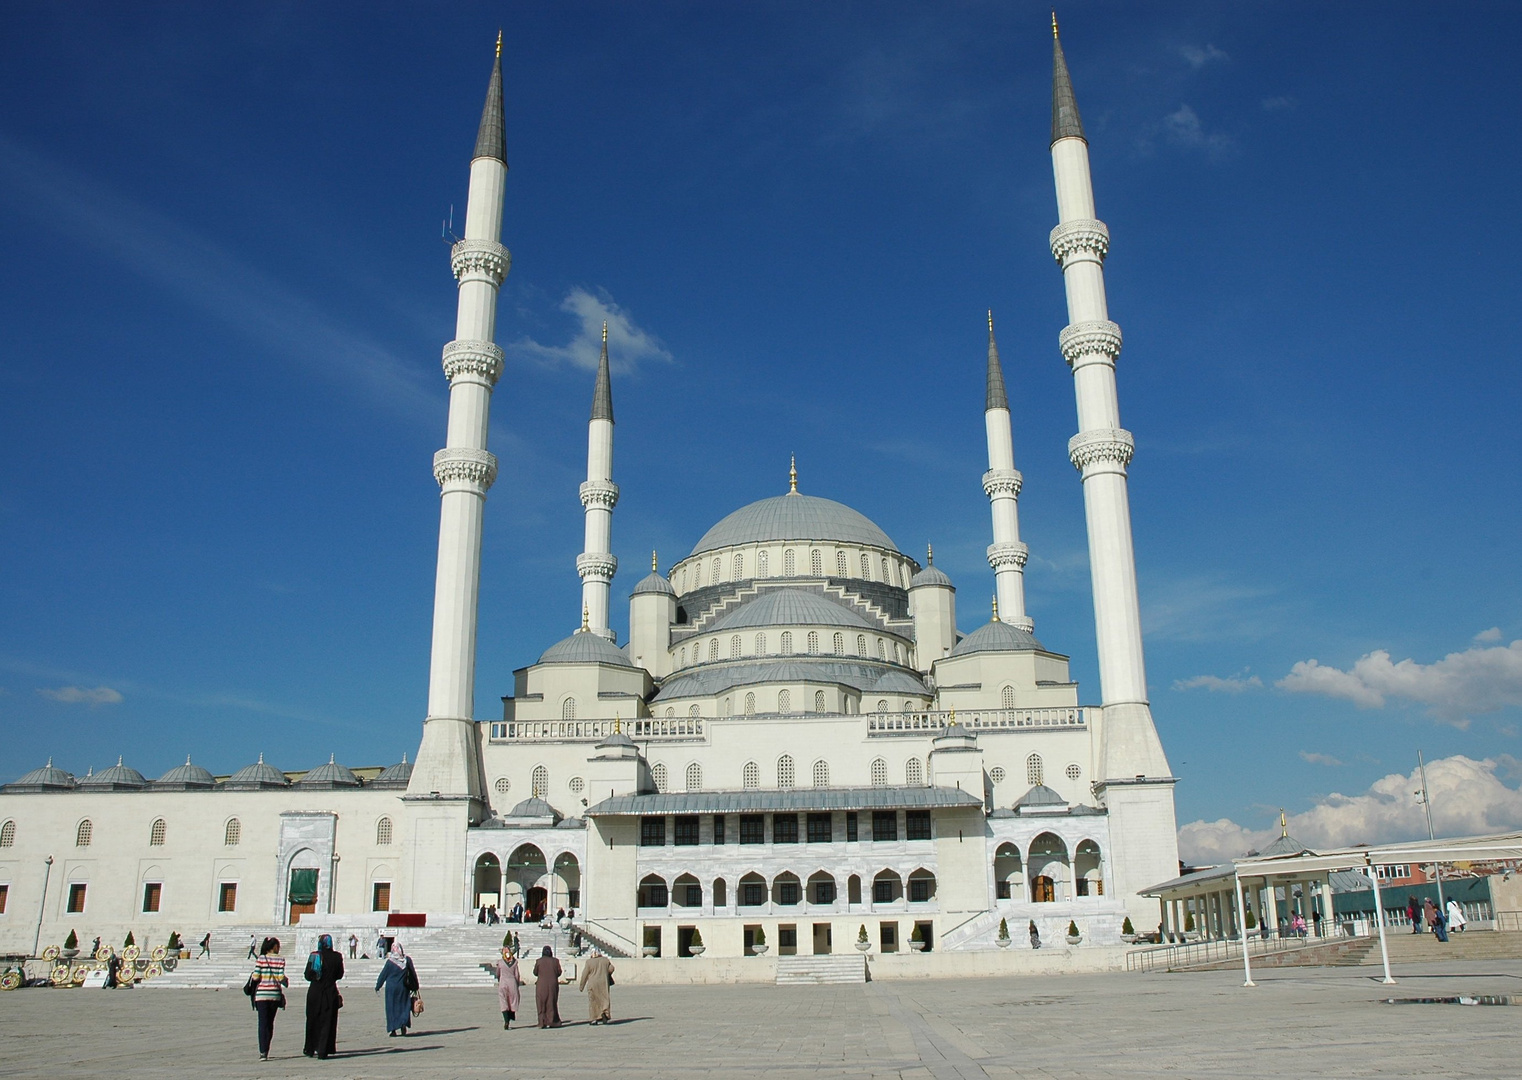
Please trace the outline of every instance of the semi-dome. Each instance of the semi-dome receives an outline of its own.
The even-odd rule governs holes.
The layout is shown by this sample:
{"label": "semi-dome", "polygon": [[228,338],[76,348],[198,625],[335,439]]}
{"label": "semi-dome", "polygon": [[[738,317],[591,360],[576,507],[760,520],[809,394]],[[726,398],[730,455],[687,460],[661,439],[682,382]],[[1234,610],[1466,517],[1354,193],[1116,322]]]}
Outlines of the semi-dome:
{"label": "semi-dome", "polygon": [[922,682],[907,672],[896,669],[889,669],[869,688],[868,693],[891,694],[909,694],[924,697],[932,696]]}
{"label": "semi-dome", "polygon": [[820,497],[790,493],[757,501],[732,512],[708,530],[693,549],[691,555],[727,547],[765,541],[831,541],[866,545],[898,552],[897,547],[881,528],[859,512],[841,503]]}
{"label": "semi-dome", "polygon": [[553,645],[540,656],[537,663],[601,663],[629,667],[634,666],[623,651],[599,634],[584,629],[565,638]]}
{"label": "semi-dome", "polygon": [[819,594],[797,589],[767,589],[755,598],[726,613],[702,632],[786,626],[827,626],[857,629],[881,630],[881,626],[867,619],[853,608],[831,600]]}
{"label": "semi-dome", "polygon": [[188,755],[185,763],[172,769],[154,782],[154,787],[163,789],[176,790],[209,789],[215,787],[215,778],[207,769],[193,763]]}
{"label": "semi-dome", "polygon": [[1043,646],[1030,632],[1005,622],[996,620],[990,622],[962,639],[951,651],[950,657],[954,658],[977,653],[1000,652],[1045,651]]}
{"label": "semi-dome", "polygon": [[505,817],[512,818],[552,818],[558,820],[560,816],[549,803],[537,796],[532,796],[514,806]]}
{"label": "semi-dome", "polygon": [[99,773],[93,773],[77,782],[80,790],[111,790],[141,790],[148,787],[148,781],[140,772],[123,764],[123,759],[119,757],[118,762]]}
{"label": "semi-dome", "polygon": [[374,788],[389,789],[404,789],[409,785],[413,767],[404,753],[401,761],[384,769],[370,782],[369,786]]}
{"label": "semi-dome", "polygon": [[1014,804],[1016,810],[1064,808],[1068,806],[1067,800],[1054,790],[1042,784],[1036,784]]}
{"label": "semi-dome", "polygon": [[54,766],[51,756],[45,766],[31,771],[5,787],[8,792],[44,791],[53,790],[73,790],[76,785],[75,777],[65,771]]}
{"label": "semi-dome", "polygon": [[230,777],[225,786],[233,790],[252,790],[288,787],[290,782],[282,771],[266,763],[261,752],[256,762],[240,769]]}
{"label": "semi-dome", "polygon": [[356,787],[360,786],[360,780],[350,769],[336,762],[336,755],[330,755],[330,761],[310,771],[297,782],[297,786],[308,788],[321,788]]}

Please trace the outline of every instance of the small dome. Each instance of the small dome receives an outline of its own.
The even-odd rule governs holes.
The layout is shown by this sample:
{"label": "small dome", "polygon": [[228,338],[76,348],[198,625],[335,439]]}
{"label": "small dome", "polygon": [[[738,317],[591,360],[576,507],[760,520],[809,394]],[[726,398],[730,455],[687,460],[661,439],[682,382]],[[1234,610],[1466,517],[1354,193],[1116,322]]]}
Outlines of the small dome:
{"label": "small dome", "polygon": [[183,765],[173,768],[153,783],[155,787],[175,790],[208,789],[215,787],[215,779],[211,773],[203,767],[193,764],[188,755],[186,761]]}
{"label": "small dome", "polygon": [[554,826],[557,829],[582,829],[586,828],[586,823],[584,819],[576,817],[570,817],[561,821]]}
{"label": "small dome", "polygon": [[816,625],[880,631],[882,626],[871,621],[852,608],[815,593],[797,589],[769,589],[724,615],[702,632],[714,632],[780,626],[803,626]]}
{"label": "small dome", "polygon": [[896,546],[881,528],[854,509],[829,499],[793,493],[760,500],[732,512],[708,530],[690,553],[696,555],[712,550],[762,541],[832,541],[861,544],[897,552]]}
{"label": "small dome", "polygon": [[75,778],[70,774],[54,766],[50,756],[45,766],[31,771],[12,783],[5,786],[5,791],[17,791],[73,790],[76,785]]}
{"label": "small dome", "polygon": [[79,781],[79,788],[83,790],[141,790],[148,787],[148,781],[140,772],[123,764],[120,756],[117,763],[97,774],[92,774]]}
{"label": "small dome", "polygon": [[954,590],[954,586],[949,577],[942,571],[931,563],[914,575],[910,584],[910,589],[928,586],[936,586]]}
{"label": "small dome", "polygon": [[1044,651],[1044,647],[1030,632],[1003,621],[991,621],[961,640],[949,653],[952,658],[978,653],[1001,652]]}
{"label": "small dome", "polygon": [[345,766],[337,764],[335,755],[330,755],[330,761],[310,771],[296,782],[296,786],[307,788],[359,787],[360,782],[357,776]]}
{"label": "small dome", "polygon": [[289,786],[289,781],[282,771],[266,763],[261,752],[256,762],[242,768],[233,774],[226,783],[227,788],[238,790],[254,790],[266,788],[281,788]]}
{"label": "small dome", "polygon": [[1047,786],[1038,784],[1034,786],[1014,804],[1016,809],[1035,808],[1065,807],[1069,804],[1062,796]]}
{"label": "small dome", "polygon": [[554,644],[539,657],[538,663],[600,663],[626,667],[634,666],[620,649],[602,635],[589,631],[579,631]]}
{"label": "small dome", "polygon": [[512,808],[506,816],[510,818],[553,818],[558,820],[559,816],[552,806],[541,798],[534,796],[524,800]]}
{"label": "small dome", "polygon": [[889,669],[869,688],[868,693],[892,694],[908,694],[923,697],[931,696],[929,691],[920,680],[907,672],[895,669]]}
{"label": "small dome", "polygon": [[634,596],[645,595],[661,595],[676,596],[675,591],[668,579],[657,571],[653,571],[647,575],[635,586],[630,595]]}
{"label": "small dome", "polygon": [[636,747],[634,741],[627,735],[620,731],[616,731],[600,741],[596,745],[596,749],[601,749],[615,747]]}
{"label": "small dome", "polygon": [[370,787],[388,789],[403,789],[408,786],[413,769],[404,753],[402,761],[386,768],[369,784]]}

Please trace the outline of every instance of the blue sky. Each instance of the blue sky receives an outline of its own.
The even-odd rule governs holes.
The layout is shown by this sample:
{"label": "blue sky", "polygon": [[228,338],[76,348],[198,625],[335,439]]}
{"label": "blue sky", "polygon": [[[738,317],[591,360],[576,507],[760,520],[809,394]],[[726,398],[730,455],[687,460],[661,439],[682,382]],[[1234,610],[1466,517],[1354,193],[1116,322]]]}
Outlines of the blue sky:
{"label": "blue sky", "polygon": [[[1075,425],[1071,379],[1055,345],[1066,308],[1045,237],[1056,220],[1048,153],[1050,48],[1046,8],[1031,4],[541,4],[448,6],[7,4],[0,25],[0,703],[0,779],[54,758],[75,772],[126,759],[153,776],[190,754],[223,772],[265,753],[278,765],[389,763],[414,748],[424,707],[438,494],[428,464],[444,433],[445,387],[437,362],[456,307],[440,220],[460,213],[496,27],[504,25],[509,175],[504,241],[515,254],[498,320],[510,364],[494,398],[492,444],[503,465],[487,509],[476,712],[488,718],[519,667],[578,624],[580,509],[594,327],[613,321],[617,434],[615,624],[654,547],[667,566],[729,509],[785,489],[788,453],[797,452],[803,490],[853,504],[918,556],[928,540],[958,585],[962,631],[984,622],[991,586],[981,407],[985,308],[994,308],[1013,406],[1031,612],[1044,643],[1071,656],[1087,702],[1099,700],[1080,486],[1064,450]],[[1318,839],[1381,839],[1415,829],[1406,781],[1420,747],[1452,783],[1433,799],[1441,827],[1522,825],[1517,761],[1522,678],[1518,404],[1518,8],[1507,4],[1353,6],[1069,3],[1058,14],[1093,157],[1099,212],[1114,236],[1106,284],[1127,345],[1118,365],[1123,421],[1137,436],[1132,498],[1153,708],[1176,774],[1187,850],[1203,855],[1248,842],[1286,807]]]}

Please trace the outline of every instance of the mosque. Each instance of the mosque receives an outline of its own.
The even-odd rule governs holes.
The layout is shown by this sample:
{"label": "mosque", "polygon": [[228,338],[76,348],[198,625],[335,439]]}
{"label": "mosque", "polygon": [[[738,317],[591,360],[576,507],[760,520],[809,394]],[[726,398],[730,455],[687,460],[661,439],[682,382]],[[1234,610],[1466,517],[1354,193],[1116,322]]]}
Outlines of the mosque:
{"label": "mosque", "polygon": [[1122,334],[1108,316],[1102,272],[1110,235],[1095,213],[1086,141],[1055,23],[1052,140],[1058,219],[1049,244],[1064,279],[1070,320],[1058,344],[1073,374],[1080,426],[1068,449],[1081,480],[1090,544],[1101,703],[1083,705],[1066,656],[1042,641],[1025,609],[1017,472],[1005,384],[989,315],[985,414],[995,600],[988,620],[966,635],[959,630],[955,586],[927,552],[923,565],[859,510],[801,489],[795,469],[788,490],[725,514],[664,574],[656,561],[629,593],[629,641],[611,631],[614,407],[605,330],[589,421],[580,629],[516,672],[500,718],[478,719],[473,698],[484,503],[498,466],[487,445],[489,407],[504,355],[494,342],[498,290],[512,261],[500,241],[506,166],[500,39],[472,160],[465,236],[451,250],[458,291],[457,337],[442,349],[450,391],[446,446],[433,457],[442,500],[427,715],[415,761],[355,771],[333,761],[296,773],[260,761],[222,778],[189,761],[153,782],[123,763],[79,779],[49,764],[0,789],[0,953],[27,954],[77,928],[156,941],[174,929],[285,925],[447,925],[471,919],[480,907],[574,908],[589,937],[620,955],[741,957],[775,945],[778,954],[990,949],[1027,946],[1028,921],[1049,941],[1076,923],[1084,942],[1117,944],[1128,915],[1139,929],[1155,925],[1157,906],[1137,891],[1178,874],[1173,782],[1147,700],[1126,481],[1134,441],[1120,425],[1115,370]]}

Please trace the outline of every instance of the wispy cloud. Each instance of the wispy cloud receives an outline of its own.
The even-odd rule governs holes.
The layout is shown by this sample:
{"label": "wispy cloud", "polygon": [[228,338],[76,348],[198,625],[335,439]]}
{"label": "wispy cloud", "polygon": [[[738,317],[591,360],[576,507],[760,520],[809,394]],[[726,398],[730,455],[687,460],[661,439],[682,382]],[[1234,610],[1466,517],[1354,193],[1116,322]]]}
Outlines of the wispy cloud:
{"label": "wispy cloud", "polygon": [[124,699],[123,693],[106,685],[90,688],[79,686],[66,686],[58,688],[39,688],[36,692],[40,696],[53,701],[66,704],[81,704],[95,706],[121,703]]}
{"label": "wispy cloud", "polygon": [[1220,157],[1230,152],[1234,146],[1232,139],[1223,133],[1206,130],[1202,120],[1193,108],[1187,104],[1182,104],[1179,109],[1163,118],[1161,128],[1163,138],[1171,145],[1184,150],[1200,150],[1213,157]]}
{"label": "wispy cloud", "polygon": [[1298,103],[1294,98],[1287,96],[1273,96],[1262,99],[1261,106],[1264,112],[1273,112],[1288,111],[1294,109]]}
{"label": "wispy cloud", "polygon": [[673,356],[658,337],[637,325],[628,312],[621,307],[603,290],[594,292],[578,287],[572,289],[561,302],[559,309],[575,318],[577,328],[571,340],[565,345],[547,345],[525,336],[507,346],[506,351],[515,356],[550,366],[565,364],[594,371],[600,358],[602,325],[607,322],[610,365],[616,370],[628,372],[647,362],[672,363]]}
{"label": "wispy cloud", "polygon": [[1434,716],[1463,728],[1471,716],[1522,705],[1522,639],[1505,646],[1478,644],[1427,665],[1408,658],[1394,663],[1388,650],[1377,650],[1362,657],[1346,671],[1311,659],[1300,661],[1275,685],[1290,692],[1318,694],[1351,702],[1362,708],[1381,708],[1392,698],[1426,705]]}
{"label": "wispy cloud", "polygon": [[1341,766],[1345,763],[1333,756],[1322,753],[1301,750],[1298,755],[1305,761],[1312,764],[1327,766]]}
{"label": "wispy cloud", "polygon": [[1231,58],[1225,51],[1212,44],[1207,44],[1203,46],[1193,45],[1184,45],[1179,47],[1179,52],[1191,68],[1198,70],[1210,64],[1227,62]]}
{"label": "wispy cloud", "polygon": [[436,422],[440,399],[424,380],[436,371],[401,359],[354,327],[339,322],[308,300],[236,256],[226,248],[165,215],[0,134],[0,198],[10,197],[21,209],[44,216],[48,226],[97,251],[226,324],[231,333],[243,335],[321,375],[360,388],[373,402],[417,418]]}
{"label": "wispy cloud", "polygon": [[[1420,789],[1420,778],[1414,769],[1410,774],[1392,773],[1374,782],[1365,792],[1356,795],[1328,794],[1305,812],[1288,817],[1290,835],[1315,849],[1343,847],[1361,843],[1386,843],[1426,837],[1424,809],[1413,793]],[[1477,760],[1461,755],[1427,762],[1427,778],[1434,828],[1439,836],[1480,835],[1522,828],[1522,792],[1501,780],[1511,763],[1500,758]],[[1220,862],[1266,846],[1278,835],[1277,827],[1253,829],[1226,818],[1211,821],[1200,820],[1183,825],[1179,831],[1180,855],[1188,862]]]}
{"label": "wispy cloud", "polygon": [[1208,691],[1237,694],[1263,688],[1263,683],[1257,675],[1221,677],[1205,674],[1186,679],[1177,680],[1172,684],[1175,690],[1184,691],[1195,689],[1203,689]]}
{"label": "wispy cloud", "polygon": [[1200,576],[1160,579],[1155,575],[1143,598],[1142,622],[1146,636],[1176,640],[1195,640],[1256,637],[1271,629],[1272,618],[1265,615],[1263,601],[1273,594],[1270,589],[1237,583],[1215,576]]}
{"label": "wispy cloud", "polygon": [[1501,641],[1503,636],[1502,631],[1497,627],[1493,627],[1475,634],[1472,640],[1478,643],[1493,643]]}

